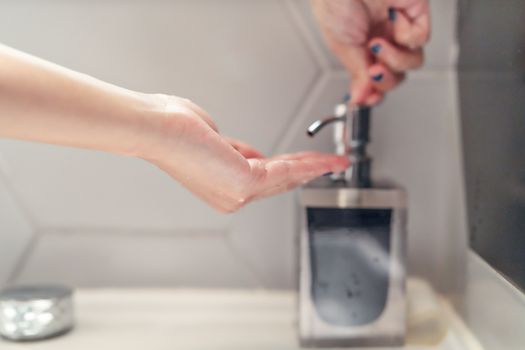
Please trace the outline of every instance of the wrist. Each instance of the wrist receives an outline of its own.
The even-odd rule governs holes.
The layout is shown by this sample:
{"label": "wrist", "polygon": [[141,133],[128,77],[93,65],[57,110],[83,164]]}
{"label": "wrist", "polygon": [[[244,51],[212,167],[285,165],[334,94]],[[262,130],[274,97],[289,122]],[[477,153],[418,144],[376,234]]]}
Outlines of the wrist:
{"label": "wrist", "polygon": [[142,93],[133,91],[127,91],[128,96],[126,103],[128,108],[124,112],[127,116],[127,120],[124,127],[128,132],[124,140],[116,140],[110,152],[126,156],[132,156],[147,159],[151,158],[160,143],[162,139],[162,125],[167,117],[166,108],[167,101],[162,95]]}
{"label": "wrist", "polygon": [[135,122],[133,124],[134,131],[130,142],[117,153],[124,155],[133,156],[151,161],[159,160],[165,152],[166,144],[174,141],[178,139],[179,130],[178,123],[174,122],[176,113],[171,112],[169,107],[174,97],[162,94],[150,94],[134,92],[138,102],[134,109],[136,114]]}

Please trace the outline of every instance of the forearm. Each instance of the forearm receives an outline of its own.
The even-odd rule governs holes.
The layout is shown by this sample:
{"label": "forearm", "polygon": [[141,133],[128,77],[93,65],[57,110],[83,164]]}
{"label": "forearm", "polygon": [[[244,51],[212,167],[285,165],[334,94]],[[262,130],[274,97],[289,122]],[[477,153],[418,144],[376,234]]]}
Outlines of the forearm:
{"label": "forearm", "polygon": [[0,137],[12,138],[101,150],[125,155],[139,155],[155,141],[160,123],[155,120],[161,118],[163,111],[162,99],[124,89],[64,68],[0,45]]}

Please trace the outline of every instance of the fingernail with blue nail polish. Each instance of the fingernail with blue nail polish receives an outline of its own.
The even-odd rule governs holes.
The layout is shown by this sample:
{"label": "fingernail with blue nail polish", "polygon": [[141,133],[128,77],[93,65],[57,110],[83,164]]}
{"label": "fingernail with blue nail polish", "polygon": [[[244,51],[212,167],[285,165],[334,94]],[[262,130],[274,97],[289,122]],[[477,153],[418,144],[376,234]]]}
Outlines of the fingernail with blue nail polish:
{"label": "fingernail with blue nail polish", "polygon": [[377,54],[379,53],[381,49],[381,45],[379,44],[376,44],[372,45],[370,49],[371,49],[372,53]]}
{"label": "fingernail with blue nail polish", "polygon": [[372,79],[377,82],[381,81],[383,78],[383,74],[379,73],[381,74],[377,74],[373,76],[372,75]]}
{"label": "fingernail with blue nail polish", "polygon": [[351,97],[350,93],[346,93],[343,98],[343,103],[346,103],[350,101]]}
{"label": "fingernail with blue nail polish", "polygon": [[396,15],[396,10],[394,8],[390,7],[388,10],[388,17],[390,21],[394,22],[396,19],[397,13]]}

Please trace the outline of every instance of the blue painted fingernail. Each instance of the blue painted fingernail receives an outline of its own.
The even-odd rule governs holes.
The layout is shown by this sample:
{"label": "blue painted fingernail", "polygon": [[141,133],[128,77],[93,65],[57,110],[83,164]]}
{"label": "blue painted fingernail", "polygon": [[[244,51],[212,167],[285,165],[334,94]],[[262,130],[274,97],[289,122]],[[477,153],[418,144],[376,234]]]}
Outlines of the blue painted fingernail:
{"label": "blue painted fingernail", "polygon": [[381,73],[373,76],[372,75],[372,79],[377,82],[381,81],[383,78],[383,74]]}
{"label": "blue painted fingernail", "polygon": [[397,14],[396,11],[393,7],[389,7],[388,10],[388,17],[390,21],[395,22]]}
{"label": "blue painted fingernail", "polygon": [[323,174],[323,176],[329,176],[333,174],[333,172],[330,172]]}
{"label": "blue painted fingernail", "polygon": [[343,103],[345,103],[349,102],[351,98],[351,94],[350,93],[346,93],[343,97]]}
{"label": "blue painted fingernail", "polygon": [[381,49],[381,45],[379,44],[376,44],[372,45],[370,49],[371,49],[372,53],[377,54],[379,53]]}

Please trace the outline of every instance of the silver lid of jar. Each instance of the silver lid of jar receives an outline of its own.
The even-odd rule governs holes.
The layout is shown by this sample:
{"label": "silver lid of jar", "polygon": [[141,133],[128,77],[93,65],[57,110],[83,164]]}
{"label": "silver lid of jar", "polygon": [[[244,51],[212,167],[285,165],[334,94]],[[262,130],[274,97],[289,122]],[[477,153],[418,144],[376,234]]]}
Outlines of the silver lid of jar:
{"label": "silver lid of jar", "polygon": [[7,339],[18,341],[43,339],[55,336],[69,331],[73,326],[74,322],[73,293],[72,289],[64,286],[46,285],[36,285],[32,286],[20,286],[10,287],[0,291],[0,335]]}

